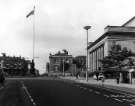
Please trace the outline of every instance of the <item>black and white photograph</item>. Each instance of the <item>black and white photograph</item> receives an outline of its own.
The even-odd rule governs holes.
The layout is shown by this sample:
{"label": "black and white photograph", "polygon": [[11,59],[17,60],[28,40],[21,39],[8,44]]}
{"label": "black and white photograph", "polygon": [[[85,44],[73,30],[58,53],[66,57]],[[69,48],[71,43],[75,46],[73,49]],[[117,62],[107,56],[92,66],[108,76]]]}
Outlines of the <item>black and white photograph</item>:
{"label": "black and white photograph", "polygon": [[0,106],[135,106],[135,0],[0,0]]}

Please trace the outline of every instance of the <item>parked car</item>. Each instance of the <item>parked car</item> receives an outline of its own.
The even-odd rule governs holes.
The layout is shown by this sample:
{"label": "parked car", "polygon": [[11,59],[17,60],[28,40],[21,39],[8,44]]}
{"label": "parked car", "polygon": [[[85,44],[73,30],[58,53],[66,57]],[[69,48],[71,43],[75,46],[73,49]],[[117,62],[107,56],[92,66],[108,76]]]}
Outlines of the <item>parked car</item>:
{"label": "parked car", "polygon": [[97,80],[97,76],[95,75],[93,75],[93,79]]}
{"label": "parked car", "polygon": [[[103,74],[101,73],[99,73],[98,78],[98,80],[103,80],[101,79],[105,78]],[[93,75],[93,79],[97,80],[97,76],[95,75]]]}
{"label": "parked car", "polygon": [[100,80],[104,78],[105,78],[103,74],[101,72],[98,76],[99,81]]}

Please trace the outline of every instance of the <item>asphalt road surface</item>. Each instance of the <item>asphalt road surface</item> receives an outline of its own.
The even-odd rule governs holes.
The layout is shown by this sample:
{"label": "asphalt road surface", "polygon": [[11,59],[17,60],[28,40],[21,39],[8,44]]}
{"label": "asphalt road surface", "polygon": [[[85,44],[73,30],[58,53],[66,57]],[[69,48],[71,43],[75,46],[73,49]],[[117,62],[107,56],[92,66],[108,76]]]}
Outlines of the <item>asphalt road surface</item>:
{"label": "asphalt road surface", "polygon": [[28,93],[32,99],[32,102],[37,106],[135,106],[135,96],[118,91],[113,90],[91,85],[89,85],[81,84],[70,81],[63,80],[52,78],[45,78],[43,79],[32,79],[20,81],[25,88],[27,89]]}

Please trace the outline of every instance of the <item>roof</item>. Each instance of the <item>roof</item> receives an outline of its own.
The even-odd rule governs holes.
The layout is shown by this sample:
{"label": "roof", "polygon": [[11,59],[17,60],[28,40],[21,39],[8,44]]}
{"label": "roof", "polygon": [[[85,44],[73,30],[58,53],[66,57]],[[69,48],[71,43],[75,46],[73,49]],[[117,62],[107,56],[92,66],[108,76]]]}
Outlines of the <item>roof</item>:
{"label": "roof", "polygon": [[121,26],[124,27],[134,20],[135,20],[135,16],[133,17],[125,23]]}
{"label": "roof", "polygon": [[90,43],[92,44],[88,46],[88,49],[95,45],[97,43],[101,40],[107,36],[107,33],[105,33],[96,40],[92,43]]}
{"label": "roof", "polygon": [[105,33],[92,43],[90,43],[92,44],[88,46],[88,49],[92,47],[97,43],[110,34],[114,33],[121,34],[128,34],[126,33],[131,34],[135,34],[135,25],[133,26],[132,24],[130,27],[131,22],[135,22],[135,16],[129,20],[121,26],[106,26],[105,29]]}
{"label": "roof", "polygon": [[52,55],[50,56],[49,57],[49,58],[58,57],[58,58],[63,57],[61,58],[65,57],[69,57],[67,58],[71,57],[72,59],[72,55]]}

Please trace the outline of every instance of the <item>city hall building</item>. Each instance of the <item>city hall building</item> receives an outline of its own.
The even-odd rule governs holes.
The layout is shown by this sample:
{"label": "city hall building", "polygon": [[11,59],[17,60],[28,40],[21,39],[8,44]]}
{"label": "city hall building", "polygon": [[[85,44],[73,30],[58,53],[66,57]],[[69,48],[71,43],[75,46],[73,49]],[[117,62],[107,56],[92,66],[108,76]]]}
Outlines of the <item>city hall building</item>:
{"label": "city hall building", "polygon": [[133,51],[131,52],[135,52],[135,17],[134,17],[121,26],[109,26],[105,27],[105,31],[103,35],[101,36],[95,41],[88,46],[88,71],[92,72],[96,71],[100,69],[102,69],[102,65],[100,61],[98,60],[102,60],[105,56],[107,56],[111,47],[114,43],[117,44],[121,45],[122,49],[123,47],[127,47],[127,49]]}
{"label": "city hall building", "polygon": [[67,63],[71,65],[73,62],[73,58],[71,54],[70,56],[66,50],[64,53],[61,53],[60,51],[57,53],[53,55],[51,53],[49,57],[50,62],[49,63],[49,67],[48,71],[51,72],[57,72],[55,73],[60,72],[61,63],[62,65],[63,63],[64,62],[69,62]]}

